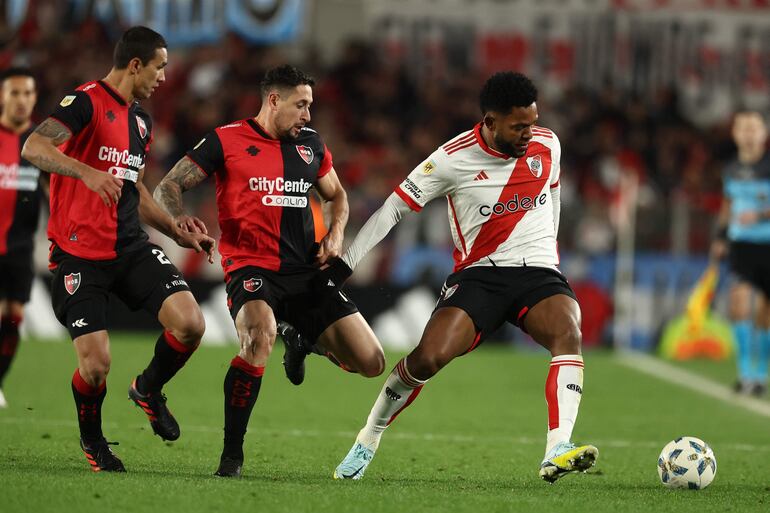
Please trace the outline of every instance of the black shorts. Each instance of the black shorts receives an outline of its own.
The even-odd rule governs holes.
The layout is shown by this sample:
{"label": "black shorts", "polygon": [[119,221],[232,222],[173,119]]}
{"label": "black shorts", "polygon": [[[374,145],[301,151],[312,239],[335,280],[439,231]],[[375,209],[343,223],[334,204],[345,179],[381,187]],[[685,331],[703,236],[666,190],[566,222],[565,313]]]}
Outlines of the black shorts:
{"label": "black shorts", "polygon": [[227,302],[233,321],[246,301],[264,300],[272,309],[277,320],[288,322],[307,338],[315,341],[326,328],[341,318],[358,312],[356,305],[342,292],[335,293],[334,297],[321,299],[312,293],[311,286],[312,281],[319,271],[314,269],[296,272],[276,272],[253,266],[247,266],[231,272],[227,277]]}
{"label": "black shorts", "polygon": [[30,294],[34,276],[32,252],[20,252],[0,256],[0,299],[15,301],[22,303],[27,303],[30,298]]}
{"label": "black shorts", "polygon": [[730,269],[742,279],[748,282],[763,292],[766,297],[770,299],[770,244],[758,244],[742,242],[734,242],[730,243],[729,258]]}
{"label": "black shorts", "polygon": [[440,308],[453,306],[464,310],[471,318],[475,324],[478,336],[474,347],[494,332],[506,321],[523,329],[523,321],[528,311],[539,302],[553,295],[564,294],[575,299],[575,295],[565,277],[559,272],[551,269],[538,267],[496,267],[481,266],[467,268],[450,275],[445,282],[434,312]]}
{"label": "black shorts", "polygon": [[73,339],[92,332],[107,329],[107,316],[109,292],[113,293],[132,310],[143,309],[157,317],[161,307],[166,298],[177,292],[190,290],[182,275],[166,256],[161,248],[153,244],[147,243],[136,250],[122,255],[113,260],[101,261],[82,259],[66,253],[57,247],[51,254],[51,262],[58,266],[53,270],[52,293],[53,310],[57,318],[68,330]]}

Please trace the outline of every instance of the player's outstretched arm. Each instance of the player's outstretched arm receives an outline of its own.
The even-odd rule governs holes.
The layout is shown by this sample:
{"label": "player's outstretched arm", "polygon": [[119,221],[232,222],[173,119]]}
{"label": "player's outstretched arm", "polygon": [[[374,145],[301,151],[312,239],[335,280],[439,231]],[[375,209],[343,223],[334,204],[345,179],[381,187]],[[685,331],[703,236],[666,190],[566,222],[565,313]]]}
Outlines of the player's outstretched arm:
{"label": "player's outstretched arm", "polygon": [[561,203],[560,202],[560,191],[561,187],[557,184],[555,187],[551,187],[550,191],[552,199],[553,212],[554,224],[554,237],[558,239],[558,234],[560,218]]}
{"label": "player's outstretched arm", "polygon": [[333,168],[328,173],[318,180],[317,188],[321,197],[330,204],[331,221],[328,233],[321,241],[316,261],[319,265],[323,265],[340,256],[344,234],[344,230],[348,220],[349,210],[347,195],[338,178]]}
{"label": "player's outstretched arm", "polygon": [[28,137],[22,150],[22,157],[38,168],[46,172],[79,179],[91,190],[98,194],[107,207],[117,203],[121,196],[122,180],[111,175],[97,170],[81,162],[66,155],[59,150],[58,146],[70,139],[72,135],[67,127],[53,118],[48,118],[36,128],[34,132]]}
{"label": "player's outstretched arm", "polygon": [[203,251],[207,253],[209,262],[213,264],[215,240],[205,233],[190,231],[178,225],[172,217],[158,205],[149,191],[143,183],[144,169],[140,173],[136,186],[140,196],[139,209],[140,220],[158,230],[176,242],[179,246],[193,249],[197,252]]}
{"label": "player's outstretched arm", "polygon": [[207,234],[207,229],[202,221],[196,217],[190,216],[184,213],[182,194],[205,180],[207,176],[188,156],[181,158],[177,163],[158,185],[152,195],[155,200],[173,219],[178,226],[190,232]]}
{"label": "player's outstretched arm", "polygon": [[352,270],[365,255],[378,244],[403,217],[407,213],[411,212],[410,206],[399,196],[395,193],[391,193],[380,208],[370,217],[358,233],[352,244],[341,258],[348,266]]}

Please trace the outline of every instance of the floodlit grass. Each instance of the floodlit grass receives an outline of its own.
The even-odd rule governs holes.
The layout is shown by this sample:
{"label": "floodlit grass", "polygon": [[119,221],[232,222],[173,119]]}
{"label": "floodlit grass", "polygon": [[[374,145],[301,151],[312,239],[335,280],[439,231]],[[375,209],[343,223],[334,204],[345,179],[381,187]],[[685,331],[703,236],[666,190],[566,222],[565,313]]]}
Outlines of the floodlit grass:
{"label": "floodlit grass", "polygon": [[[351,445],[385,377],[366,379],[344,373],[315,355],[309,358],[307,379],[301,387],[291,386],[282,374],[280,342],[269,365],[247,437],[245,469],[241,480],[214,479],[222,438],[222,379],[235,349],[203,347],[164,391],[183,431],[179,442],[165,443],[153,434],[143,414],[126,399],[127,386],[150,358],[154,335],[113,336],[113,363],[103,412],[107,439],[121,442],[114,449],[128,468],[127,475],[93,474],[78,446],[76,418],[69,383],[77,361],[69,342],[24,341],[4,389],[11,408],[0,411],[0,511],[113,512],[204,512],[223,511],[298,512],[384,512],[613,511],[768,511],[770,496],[768,419],[636,372],[616,363],[610,353],[586,354],[585,391],[574,439],[599,446],[599,463],[589,474],[569,476],[550,486],[536,477],[544,445],[546,414],[543,391],[548,359],[545,354],[488,346],[456,361],[430,382],[414,405],[404,412],[384,436],[380,449],[362,482],[332,481],[332,471]],[[715,481],[708,489],[696,492],[666,490],[658,482],[655,459],[665,443],[681,434],[701,437],[714,447],[719,466]],[[388,370],[402,356],[388,353]]]}

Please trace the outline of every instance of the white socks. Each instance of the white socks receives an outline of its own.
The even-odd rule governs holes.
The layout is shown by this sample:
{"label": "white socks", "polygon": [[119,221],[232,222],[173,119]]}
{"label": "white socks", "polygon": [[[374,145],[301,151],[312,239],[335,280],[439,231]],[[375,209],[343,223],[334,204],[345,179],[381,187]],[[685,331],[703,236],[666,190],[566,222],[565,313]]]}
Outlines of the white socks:
{"label": "white socks", "polygon": [[583,359],[581,355],[560,355],[552,358],[545,388],[546,401],[548,406],[548,429],[546,449],[546,455],[557,443],[570,441],[577,415],[582,394],[583,384]]}
{"label": "white socks", "polygon": [[357,441],[373,450],[377,449],[382,433],[393,420],[417,397],[426,381],[421,381],[411,376],[406,367],[406,358],[402,358],[388,376],[382,389],[368,417],[366,424],[358,434]]}

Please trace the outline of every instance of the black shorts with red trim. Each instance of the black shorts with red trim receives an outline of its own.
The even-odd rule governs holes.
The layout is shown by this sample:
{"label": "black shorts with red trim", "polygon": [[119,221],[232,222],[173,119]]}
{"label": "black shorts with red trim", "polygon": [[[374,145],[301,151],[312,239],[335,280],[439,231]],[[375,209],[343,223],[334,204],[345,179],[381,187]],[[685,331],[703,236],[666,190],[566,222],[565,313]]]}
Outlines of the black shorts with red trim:
{"label": "black shorts with red trim", "polygon": [[107,329],[107,313],[110,293],[114,294],[132,310],[143,309],[157,317],[162,305],[166,298],[177,292],[190,290],[180,272],[169,260],[159,246],[150,243],[146,243],[138,249],[121,255],[117,259],[101,261],[82,259],[69,254],[55,246],[51,254],[51,264],[56,266],[53,270],[52,295],[53,310],[57,318],[68,330],[73,340],[79,336],[93,332]]}
{"label": "black shorts with red trim", "polygon": [[232,271],[226,278],[227,301],[231,315],[234,320],[245,303],[256,300],[264,300],[272,309],[276,319],[284,321],[292,325],[304,336],[314,342],[328,327],[339,319],[358,312],[356,305],[341,290],[330,297],[319,297],[312,292],[312,281],[320,270],[312,269],[290,272],[280,271],[276,272],[253,266],[246,266]]}
{"label": "black shorts with red trim", "polygon": [[553,295],[562,294],[577,299],[566,278],[558,271],[540,267],[511,267],[477,266],[466,268],[454,273],[447,278],[434,311],[446,307],[456,307],[465,311],[471,318],[475,324],[478,336],[472,348],[481,343],[485,338],[493,333],[506,321],[523,329],[523,322],[528,311],[541,301]]}
{"label": "black shorts with red trim", "polygon": [[34,276],[32,250],[15,252],[4,255],[0,255],[0,299],[25,303],[29,301]]}

